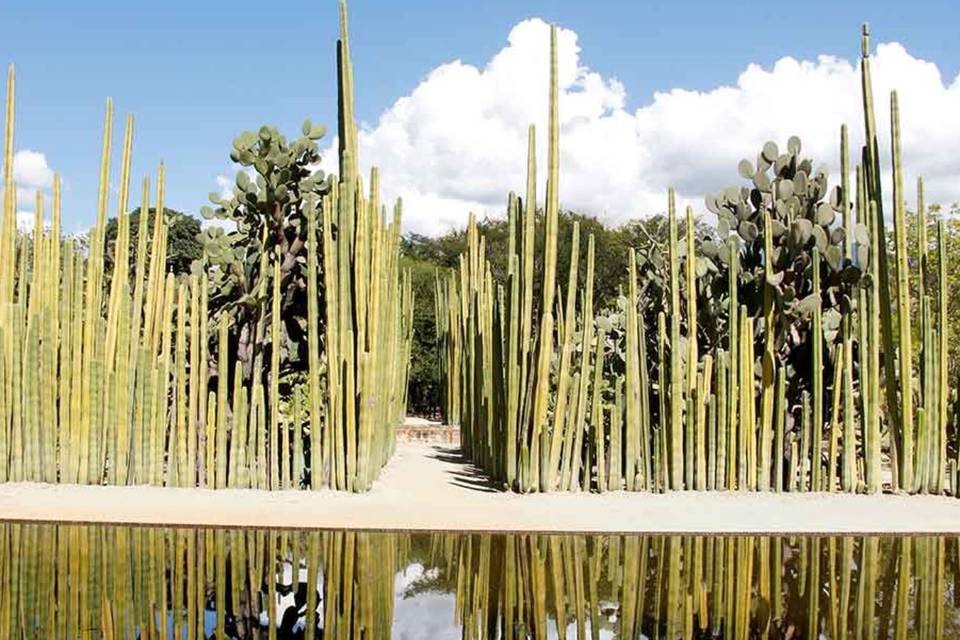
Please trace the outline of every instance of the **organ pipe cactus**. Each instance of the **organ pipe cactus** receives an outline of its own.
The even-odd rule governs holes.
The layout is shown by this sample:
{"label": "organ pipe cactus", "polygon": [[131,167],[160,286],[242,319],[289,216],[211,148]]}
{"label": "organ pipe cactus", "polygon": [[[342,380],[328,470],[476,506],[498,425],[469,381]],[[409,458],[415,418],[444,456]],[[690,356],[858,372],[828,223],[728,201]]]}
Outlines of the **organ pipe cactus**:
{"label": "organ pipe cactus", "polygon": [[[706,196],[718,227],[701,233],[688,207],[682,243],[673,191],[668,192],[669,244],[656,258],[631,251],[622,295],[609,307],[593,299],[594,242],[574,228],[568,272],[559,268],[559,98],[556,29],[551,28],[546,188],[542,221],[538,223],[535,131],[529,128],[526,191],[507,200],[509,243],[505,282],[497,282],[475,222],[468,229],[468,247],[457,272],[437,274],[437,310],[446,417],[462,426],[464,451],[499,483],[518,491],[712,489],[881,491],[884,453],[894,474],[891,489],[938,492],[944,490],[955,400],[948,393],[947,259],[942,226],[928,235],[921,186],[917,253],[919,349],[914,355],[910,267],[897,94],[891,94],[894,226],[893,279],[890,275],[866,30],[861,65],[866,139],[854,194],[850,188],[847,130],[841,128],[841,186],[830,191],[827,174],[801,155],[800,140],[791,137],[783,149],[771,142],[737,168],[746,183]],[[113,106],[107,102],[96,219],[87,253],[60,237],[60,181],[54,180],[51,228],[43,227],[45,201],[38,197],[33,234],[17,234],[13,174],[14,73],[8,74],[4,144],[4,194],[0,238],[0,480],[285,487],[301,475],[314,488],[366,490],[394,449],[393,427],[404,414],[413,299],[408,278],[399,269],[400,202],[389,215],[379,196],[379,174],[373,169],[366,185],[360,179],[347,16],[342,5],[338,48],[339,174],[333,179],[311,174],[289,234],[299,275],[291,277],[281,241],[262,233],[243,248],[242,268],[258,276],[247,300],[264,311],[246,330],[224,310],[219,288],[236,262],[229,236],[210,231],[205,272],[180,281],[166,271],[165,169],[159,168],[151,220],[149,182],[144,189],[139,239],[133,247],[128,209],[133,120],[125,123],[117,192],[118,242],[107,248],[104,229],[110,202]],[[304,379],[286,385],[282,356],[292,346],[281,319],[290,285],[304,306]],[[275,129],[266,128],[236,145],[237,160],[256,163],[255,150],[290,151]],[[662,299],[654,303],[644,291],[652,269],[660,269]],[[240,177],[243,199],[258,201],[265,188]],[[309,430],[285,412],[302,398]],[[207,369],[211,347],[217,364],[215,392]],[[310,124],[303,136],[318,139],[321,130]],[[208,327],[212,294],[217,317]]]}
{"label": "organ pipe cactus", "polygon": [[[947,402],[945,259],[941,239],[936,270],[930,267],[929,239],[920,238],[918,252],[924,286],[920,306],[922,356],[915,364],[910,343],[910,296],[899,139],[899,105],[894,97],[892,109],[895,209],[894,280],[889,274],[870,73],[868,31],[864,29],[862,67],[866,145],[851,189],[847,128],[841,126],[841,184],[831,189],[826,171],[801,155],[800,140],[791,137],[783,149],[770,141],[753,161],[743,160],[737,168],[748,183],[706,196],[707,208],[719,217],[716,229],[698,240],[689,210],[682,240],[672,190],[669,195],[666,256],[629,256],[624,296],[591,320],[584,317],[593,304],[577,309],[569,292],[577,275],[556,273],[555,200],[558,174],[554,122],[558,93],[551,83],[548,184],[542,247],[534,247],[535,158],[532,129],[529,133],[527,196],[508,199],[508,280],[499,296],[475,223],[470,224],[467,249],[456,275],[438,274],[438,330],[448,416],[462,391],[454,419],[462,426],[465,452],[496,479],[519,491],[566,489],[566,468],[584,468],[583,486],[596,490],[693,489],[875,491],[883,489],[882,455],[889,457],[894,489],[939,491],[944,487],[952,405]],[[647,273],[661,268],[662,313],[651,312],[641,286]],[[588,385],[586,363],[573,364],[593,351],[570,340],[603,342],[603,362],[596,362]],[[544,264],[541,308],[533,308],[533,264]],[[577,387],[588,392],[590,410],[579,416]],[[891,309],[895,295],[900,320],[895,338]],[[923,421],[914,417],[914,397],[921,401]],[[651,366],[656,370],[656,385],[645,381]],[[566,275],[567,302],[557,283]],[[644,335],[654,329],[650,356]]]}
{"label": "organ pipe cactus", "polygon": [[[594,438],[607,437],[601,427],[592,437],[582,429],[588,418],[595,426],[600,418],[597,386],[589,384],[602,369],[602,358],[590,361],[595,349],[603,349],[602,332],[593,337],[593,238],[587,238],[585,282],[581,285],[579,232],[575,226],[565,296],[556,296],[559,165],[559,136],[555,29],[551,29],[547,188],[544,217],[542,258],[536,255],[536,162],[533,127],[529,128],[526,196],[518,201],[512,194],[508,203],[510,243],[506,289],[501,296],[494,291],[482,241],[472,217],[467,230],[468,246],[457,275],[438,276],[438,329],[442,360],[441,371],[454,379],[446,381],[447,410],[461,426],[464,449],[497,480],[518,491],[549,491],[580,486],[579,469],[585,470],[587,487],[593,483],[586,459],[605,462],[604,446]],[[620,454],[611,457],[611,478],[620,478],[624,471],[637,468],[640,431],[634,427],[612,439],[611,446],[618,446],[622,434],[629,451],[625,469],[620,467]],[[631,416],[637,415],[639,398],[626,403]],[[534,265],[542,259],[542,281],[536,282]],[[534,292],[539,283],[542,296],[537,310],[534,306]],[[632,487],[636,475],[627,475]],[[577,304],[580,287],[586,288]]]}
{"label": "organ pipe cactus", "polygon": [[683,489],[683,471],[684,467],[682,419],[683,405],[683,373],[681,369],[680,328],[681,315],[678,267],[678,261],[675,251],[678,246],[676,213],[674,192],[671,188],[668,197],[668,216],[669,220],[668,259],[670,267],[670,301],[669,312],[670,332],[669,336],[670,352],[670,372],[669,395],[670,408],[668,427],[670,434],[670,488],[674,490]]}
{"label": "organ pipe cactus", "polygon": [[[293,433],[311,441],[290,443],[280,381],[278,359],[283,348],[281,282],[288,266],[278,257],[257,254],[256,265],[273,286],[258,291],[272,308],[270,334],[262,321],[256,325],[257,346],[272,343],[271,358],[240,359],[243,369],[237,369],[235,336],[243,332],[230,313],[221,313],[208,328],[211,274],[218,283],[230,261],[211,259],[224,250],[225,235],[211,232],[205,271],[180,280],[166,272],[167,228],[164,212],[165,179],[162,164],[156,181],[155,214],[150,216],[150,182],[145,179],[137,244],[132,243],[128,205],[133,137],[132,116],[126,119],[117,192],[117,241],[108,248],[105,239],[114,109],[108,100],[103,135],[96,222],[90,233],[89,251],[83,252],[61,236],[60,178],[54,178],[51,228],[44,226],[44,201],[38,193],[33,234],[18,234],[13,176],[14,72],[8,74],[4,136],[4,198],[0,227],[0,480],[189,486],[283,488],[304,466],[295,454],[309,449],[312,485],[366,490],[393,451],[393,428],[405,411],[413,297],[408,278],[399,269],[399,204],[389,225],[379,203],[377,172],[372,175],[370,196],[363,196],[355,173],[356,143],[345,7],[341,7],[340,55],[342,144],[340,181],[324,203],[313,197],[295,246],[305,246],[309,321],[309,434],[304,434],[295,420]],[[210,392],[209,348],[216,354],[216,392]],[[332,351],[321,348],[320,322],[330,332]],[[237,161],[252,161],[250,144],[236,148]],[[324,292],[318,280],[322,260],[327,262],[323,273],[332,285]],[[322,224],[331,238],[328,249],[320,245]],[[323,129],[311,125],[305,136],[318,139]],[[265,130],[263,136],[275,142],[272,130]],[[250,184],[244,194],[257,196]]]}
{"label": "organ pipe cactus", "polygon": [[861,39],[861,87],[863,102],[865,141],[863,152],[867,205],[876,209],[873,221],[873,234],[876,238],[876,249],[872,254],[877,258],[876,273],[880,298],[880,315],[884,353],[891,357],[885,361],[883,369],[885,381],[886,409],[888,415],[893,482],[892,488],[899,489],[901,473],[903,417],[898,394],[897,371],[893,364],[896,358],[896,349],[893,329],[891,293],[886,234],[886,225],[884,216],[879,154],[874,109],[870,55],[869,25],[863,24]]}
{"label": "organ pipe cactus", "polygon": [[[313,447],[319,450],[310,471],[314,486],[328,486],[352,491],[367,490],[394,449],[393,429],[405,414],[405,393],[411,337],[413,297],[408,278],[400,273],[398,255],[402,204],[398,201],[389,222],[379,200],[377,172],[371,173],[370,194],[364,196],[356,170],[357,157],[356,128],[353,111],[353,70],[350,60],[346,6],[340,3],[341,37],[339,42],[340,168],[338,183],[319,202],[322,218],[325,308],[319,309],[326,331],[326,382],[329,389],[323,406],[324,424],[322,433],[312,431]],[[311,388],[311,408],[317,410],[316,390]],[[319,362],[315,362],[311,377],[319,375]],[[319,231],[307,243],[319,242]],[[312,413],[312,425],[320,422]]]}

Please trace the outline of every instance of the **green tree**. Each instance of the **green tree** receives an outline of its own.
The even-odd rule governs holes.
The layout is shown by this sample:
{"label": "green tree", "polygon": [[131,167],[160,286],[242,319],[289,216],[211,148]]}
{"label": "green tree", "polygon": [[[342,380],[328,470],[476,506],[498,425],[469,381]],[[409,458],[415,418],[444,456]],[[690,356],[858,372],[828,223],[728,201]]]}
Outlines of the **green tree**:
{"label": "green tree", "polygon": [[[188,214],[165,207],[163,213],[167,223],[168,235],[166,270],[178,275],[190,274],[192,262],[202,257],[203,246],[198,238],[201,231],[200,221]],[[107,221],[105,233],[106,243],[105,268],[106,273],[112,273],[114,268],[114,254],[118,228],[117,218],[112,218]],[[139,206],[130,213],[130,247],[137,247],[141,223],[140,219],[141,213]],[[152,238],[152,229],[156,208],[150,208],[148,212],[148,222],[150,227],[147,239],[148,244]],[[133,273],[136,260],[136,251],[130,251],[130,273]]]}
{"label": "green tree", "polygon": [[[925,267],[924,287],[931,304],[931,313],[935,315],[939,312],[938,302],[939,286],[938,262],[939,242],[938,226],[940,221],[944,220],[944,238],[946,257],[946,286],[949,354],[948,363],[951,380],[959,373],[957,355],[960,351],[960,328],[955,321],[960,315],[960,262],[952,257],[960,254],[960,203],[954,203],[947,209],[938,204],[929,205],[926,214],[927,261]],[[919,217],[916,211],[907,211],[907,244],[909,252],[912,333],[914,340],[914,356],[919,358],[921,342],[921,325],[920,321],[921,307],[919,296],[920,271],[919,248]],[[888,238],[888,251],[892,261],[894,253],[894,244],[892,233]],[[892,295],[896,295],[896,282],[891,281]]]}
{"label": "green tree", "polygon": [[[580,224],[582,256],[579,271],[585,278],[586,262],[585,239],[592,233],[595,238],[595,295],[600,305],[613,303],[626,277],[629,251],[630,247],[640,250],[647,247],[664,248],[667,234],[664,215],[629,222],[620,226],[607,226],[594,216],[564,210],[559,216],[558,243],[558,282],[565,282],[569,267],[571,231],[574,221]],[[402,251],[405,256],[425,262],[440,268],[457,268],[460,255],[466,248],[466,231],[457,229],[435,238],[417,234],[409,234],[403,240]],[[490,260],[494,279],[502,283],[506,281],[506,254],[510,237],[506,219],[487,219],[478,222],[478,231],[484,237],[487,255]],[[698,222],[698,231],[706,232],[706,226]],[[539,291],[534,291],[534,298],[539,299]],[[538,241],[538,246],[542,247],[542,236]]]}
{"label": "green tree", "polygon": [[416,303],[413,314],[413,325],[414,337],[410,355],[410,368],[408,380],[408,405],[410,412],[418,414],[431,414],[439,405],[439,381],[435,310],[435,280],[438,266],[428,261],[407,255],[402,255],[400,265],[409,275]]}

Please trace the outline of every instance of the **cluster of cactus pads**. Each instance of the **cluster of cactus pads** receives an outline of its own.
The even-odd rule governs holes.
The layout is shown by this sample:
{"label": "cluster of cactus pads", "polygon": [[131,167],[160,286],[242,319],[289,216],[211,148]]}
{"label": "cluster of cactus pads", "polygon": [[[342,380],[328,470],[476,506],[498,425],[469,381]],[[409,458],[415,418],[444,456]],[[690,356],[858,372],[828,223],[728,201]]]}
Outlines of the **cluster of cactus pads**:
{"label": "cluster of cactus pads", "polygon": [[[153,216],[141,215],[137,246],[132,246],[128,205],[133,118],[127,118],[116,207],[118,226],[113,273],[104,273],[112,137],[112,106],[108,100],[103,142],[97,220],[87,250],[61,235],[60,181],[54,180],[51,228],[44,230],[43,198],[38,194],[33,235],[17,233],[15,187],[12,177],[14,133],[14,74],[11,66],[7,87],[4,150],[4,195],[0,258],[0,480],[279,489],[305,486],[360,491],[369,487],[393,451],[393,427],[405,414],[407,365],[411,336],[412,293],[399,268],[399,203],[389,224],[373,179],[369,196],[364,196],[356,170],[357,152],[345,7],[341,3],[341,39],[338,45],[341,134],[341,172],[322,197],[304,199],[308,225],[301,232],[308,250],[307,277],[309,360],[307,382],[283,399],[277,383],[281,336],[279,259],[276,254],[263,254],[262,273],[270,273],[272,362],[256,359],[256,366],[270,369],[245,377],[231,360],[230,335],[235,329],[230,313],[208,322],[208,272],[178,278],[165,272],[166,232],[163,167],[159,168]],[[144,181],[141,212],[151,211],[150,182]]]}
{"label": "cluster of cactus pads", "polygon": [[[469,223],[468,247],[456,272],[437,275],[437,310],[444,408],[448,420],[461,424],[465,452],[499,482],[520,492],[564,490],[727,490],[957,493],[957,460],[948,459],[948,440],[955,441],[954,402],[947,380],[946,258],[942,222],[936,244],[927,239],[922,181],[918,181],[920,353],[913,355],[909,264],[897,94],[891,93],[894,225],[892,266],[888,254],[869,61],[869,30],[863,27],[861,66],[866,141],[851,190],[846,126],[840,127],[841,183],[830,190],[827,171],[801,155],[801,141],[793,136],[783,149],[768,141],[754,161],[741,160],[738,173],[748,184],[728,188],[705,199],[718,224],[711,232],[698,235],[692,208],[678,221],[673,191],[668,198],[669,240],[665,248],[630,253],[624,293],[616,309],[594,314],[592,237],[587,239],[586,277],[577,273],[582,254],[578,228],[574,227],[565,300],[556,274],[558,154],[556,35],[551,33],[548,180],[542,227],[538,230],[534,133],[531,127],[526,196],[508,200],[510,239],[506,283],[495,283],[473,220]],[[542,265],[542,299],[534,303],[534,264]]]}

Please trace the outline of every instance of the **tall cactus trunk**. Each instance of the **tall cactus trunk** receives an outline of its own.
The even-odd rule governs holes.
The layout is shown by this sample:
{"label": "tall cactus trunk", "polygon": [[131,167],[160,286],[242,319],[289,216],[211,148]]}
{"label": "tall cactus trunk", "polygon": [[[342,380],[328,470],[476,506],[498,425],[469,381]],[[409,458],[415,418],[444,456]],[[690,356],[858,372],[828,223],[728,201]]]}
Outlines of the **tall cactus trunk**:
{"label": "tall cactus trunk", "polygon": [[893,488],[898,489],[902,476],[902,441],[905,421],[901,411],[897,380],[895,341],[893,327],[890,279],[887,252],[886,228],[884,219],[879,154],[873,102],[872,77],[870,67],[869,27],[864,23],[861,40],[861,83],[865,128],[864,167],[868,206],[877,207],[873,231],[877,239],[876,266],[880,299],[880,316],[884,355],[883,369],[885,378],[886,406],[893,472]]}
{"label": "tall cactus trunk", "polygon": [[913,400],[912,341],[906,220],[900,145],[899,104],[895,90],[891,95],[891,119],[892,141],[894,227],[895,233],[895,273],[897,285],[897,310],[899,333],[898,355],[900,391],[901,429],[902,449],[900,453],[900,487],[908,491],[913,491],[916,485],[914,466],[914,439]]}
{"label": "tall cactus trunk", "polygon": [[679,490],[684,489],[683,428],[683,406],[684,402],[683,373],[681,369],[680,334],[680,321],[681,317],[677,249],[678,245],[675,194],[671,188],[668,197],[668,222],[669,226],[668,247],[668,256],[670,279],[670,368],[669,398],[670,408],[669,414],[670,446],[670,489]]}

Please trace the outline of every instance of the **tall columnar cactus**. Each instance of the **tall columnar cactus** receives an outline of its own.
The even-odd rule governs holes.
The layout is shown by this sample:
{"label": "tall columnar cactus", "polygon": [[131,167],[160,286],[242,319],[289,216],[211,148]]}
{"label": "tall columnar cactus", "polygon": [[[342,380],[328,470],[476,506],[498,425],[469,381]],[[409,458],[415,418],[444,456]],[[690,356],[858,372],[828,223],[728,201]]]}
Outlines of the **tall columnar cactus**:
{"label": "tall columnar cactus", "polygon": [[[841,324],[843,353],[847,354],[843,364],[843,387],[842,392],[844,401],[843,412],[843,457],[842,486],[846,492],[855,492],[859,483],[857,477],[857,460],[854,407],[853,374],[854,363],[853,350],[853,308],[844,315]],[[841,125],[841,183],[839,195],[842,214],[843,248],[844,264],[853,264],[853,244],[855,230],[852,218],[849,179],[849,163],[846,125]],[[855,304],[855,297],[850,295],[851,305]]]}
{"label": "tall columnar cactus", "polygon": [[[699,360],[697,341],[697,260],[695,240],[695,228],[693,208],[688,206],[686,210],[685,249],[686,311],[687,324],[686,347],[686,383],[684,389],[689,400],[697,393],[697,380]],[[684,484],[687,489],[694,489],[694,457],[687,454],[685,462]],[[689,426],[684,435],[686,451],[693,451],[695,438],[692,428],[693,424],[692,415],[688,415],[685,423]]]}
{"label": "tall columnar cactus", "polygon": [[[859,403],[864,463],[863,473],[864,489],[869,493],[880,491],[880,425],[879,394],[879,311],[876,290],[878,286],[877,278],[871,277],[869,285],[861,288],[857,298],[857,327],[859,343],[858,373],[860,385]],[[867,229],[867,237],[852,238],[853,253],[863,259],[862,265],[867,272],[873,274],[876,268],[876,261],[873,244],[875,237],[873,231],[872,212],[866,201],[866,189],[862,165],[856,165],[856,206],[857,224]]]}
{"label": "tall columnar cactus", "polygon": [[722,488],[739,488],[737,481],[737,463],[738,423],[740,367],[739,296],[739,245],[735,237],[727,238],[728,261],[728,294],[727,309],[729,361],[729,383],[727,388],[728,416],[726,423],[727,429],[726,449],[727,455],[726,480]]}
{"label": "tall columnar cactus", "polygon": [[876,275],[880,298],[880,314],[883,345],[883,352],[889,356],[884,361],[886,404],[889,426],[894,489],[898,488],[902,477],[901,465],[902,442],[904,427],[904,417],[898,394],[897,371],[895,367],[896,351],[892,315],[893,311],[889,272],[885,220],[884,216],[879,154],[873,100],[872,77],[870,63],[869,25],[863,24],[861,40],[861,84],[865,127],[864,170],[868,206],[876,208],[872,235],[876,236],[877,250],[872,254],[877,258]]}
{"label": "tall columnar cactus", "polygon": [[668,221],[669,225],[668,254],[670,281],[670,295],[669,318],[670,326],[669,341],[670,347],[669,420],[668,424],[670,445],[670,488],[674,490],[684,489],[683,428],[682,423],[684,398],[682,363],[680,344],[680,328],[681,316],[677,250],[678,246],[678,238],[674,190],[670,189],[668,199]]}
{"label": "tall columnar cactus", "polygon": [[[179,279],[167,272],[168,225],[164,213],[165,172],[161,164],[156,186],[155,207],[151,207],[150,182],[145,179],[139,229],[133,230],[128,206],[133,138],[133,117],[127,117],[117,189],[117,241],[108,245],[106,234],[113,125],[112,102],[108,100],[103,136],[96,220],[86,252],[61,237],[59,177],[53,179],[52,226],[44,227],[45,199],[38,193],[32,234],[18,234],[13,176],[14,78],[12,66],[8,77],[4,137],[4,199],[0,225],[0,453],[0,479],[126,484],[287,487],[305,466],[297,456],[309,447],[314,484],[358,490],[368,487],[393,450],[393,428],[405,411],[413,297],[409,281],[398,269],[399,205],[389,225],[379,203],[377,174],[373,172],[370,197],[363,197],[356,174],[356,134],[352,111],[352,73],[346,36],[346,13],[342,7],[340,54],[342,135],[340,192],[324,202],[311,201],[308,229],[297,229],[308,240],[309,267],[309,411],[314,441],[304,447],[298,420],[293,420],[294,443],[280,408],[299,404],[281,401],[278,368],[281,341],[277,288],[281,263],[263,254],[260,271],[273,267],[272,325],[256,327],[256,347],[273,342],[273,358],[255,357],[256,375],[235,371],[235,329],[226,313],[213,322],[215,336],[208,335],[209,273]],[[217,356],[217,392],[209,393],[208,352],[211,342]],[[332,319],[333,350],[323,350],[319,324]],[[332,284],[325,293],[317,282],[321,260],[328,260],[324,273]],[[329,242],[323,247],[320,228],[321,216]],[[311,125],[309,139],[321,134]],[[255,295],[271,298],[267,289]]]}
{"label": "tall columnar cactus", "polygon": [[[507,283],[495,287],[474,218],[468,223],[467,246],[457,273],[438,277],[438,334],[443,360],[441,370],[454,380],[445,380],[448,412],[456,410],[465,451],[499,482],[522,492],[606,486],[609,480],[618,486],[622,476],[630,486],[644,482],[643,434],[637,426],[644,400],[635,389],[624,403],[633,425],[611,432],[610,477],[595,482],[589,460],[606,467],[600,388],[596,376],[603,370],[603,333],[594,334],[593,280],[594,268],[594,240],[587,238],[586,269],[581,271],[582,254],[578,227],[574,225],[565,290],[558,291],[559,164],[558,92],[556,70],[556,33],[552,29],[549,105],[547,193],[544,217],[542,254],[536,255],[536,164],[534,128],[528,131],[528,158],[526,196],[521,200],[511,194],[508,200],[508,228]],[[641,379],[640,350],[630,357],[631,376]],[[634,314],[630,343],[636,347],[638,326]],[[542,279],[536,279],[535,265],[542,260]],[[540,289],[539,309],[534,309],[535,290]],[[596,427],[592,432],[585,429],[587,420]]]}
{"label": "tall columnar cactus", "polygon": [[281,344],[281,325],[280,308],[281,288],[280,284],[281,278],[279,251],[274,260],[271,282],[271,314],[270,318],[271,352],[269,380],[270,390],[270,488],[275,490],[281,488],[282,470],[288,452],[279,448],[281,423],[279,381],[280,376]]}
{"label": "tall columnar cactus", "polygon": [[[13,180],[13,160],[15,105],[15,79],[14,68],[12,63],[9,68],[6,87],[5,116],[3,158],[3,208],[0,223],[0,326],[4,332],[3,355],[4,369],[8,372],[3,391],[3,405],[7,414],[3,416],[4,429],[0,429],[0,438],[7,438],[7,424],[12,424],[16,385],[12,377],[14,365],[13,310],[16,261],[16,192]],[[7,470],[0,471],[0,479],[7,479]],[[10,443],[4,443],[4,449],[9,452]],[[6,467],[6,460],[1,466]]]}
{"label": "tall columnar cactus", "polygon": [[546,460],[548,453],[543,445],[546,441],[550,367],[551,355],[554,349],[556,320],[553,309],[556,283],[558,217],[559,137],[557,99],[557,75],[556,28],[551,25],[550,38],[550,68],[548,126],[548,148],[546,198],[545,203],[544,258],[540,332],[537,350],[537,383],[535,387],[533,435],[532,447],[539,466],[539,490],[544,491],[551,489]]}
{"label": "tall columnar cactus", "polygon": [[625,477],[627,490],[632,490],[645,488],[645,478],[640,474],[641,482],[637,483],[638,472],[641,471],[642,465],[634,465],[639,455],[639,436],[634,440],[634,433],[639,433],[642,418],[641,397],[643,390],[640,383],[640,346],[639,319],[635,302],[637,297],[636,266],[635,253],[631,250],[629,254],[628,292],[627,307],[625,317],[626,325],[626,364],[625,381],[627,397],[625,416],[628,434],[626,438],[626,470]]}
{"label": "tall columnar cactus", "polygon": [[[761,432],[758,489],[766,492],[770,487],[771,454],[773,423],[775,371],[776,367],[775,354],[774,304],[776,293],[774,286],[776,276],[774,271],[772,218],[769,212],[765,211],[763,216],[764,258],[763,317],[764,338],[761,362],[761,418],[759,426]],[[818,456],[812,461],[815,465],[819,463]],[[814,333],[813,339],[817,341],[818,335]]]}
{"label": "tall columnar cactus", "polygon": [[893,179],[893,195],[895,238],[895,271],[897,287],[897,311],[899,334],[898,354],[900,393],[900,409],[902,413],[901,434],[902,444],[899,485],[910,492],[915,488],[914,464],[913,375],[912,338],[910,308],[909,275],[906,221],[906,205],[903,190],[903,172],[901,163],[899,105],[895,90],[891,95],[891,115]]}
{"label": "tall columnar cactus", "polygon": [[[709,488],[880,491],[883,452],[889,453],[896,486],[933,491],[943,483],[949,410],[941,389],[946,386],[943,299],[930,295],[928,241],[921,237],[918,253],[924,276],[919,387],[923,420],[913,420],[913,366],[906,321],[894,340],[884,235],[868,57],[869,43],[864,35],[864,107],[868,143],[853,194],[849,177],[847,129],[841,126],[841,174],[838,187],[829,192],[827,174],[800,155],[800,140],[791,137],[784,151],[772,142],[764,145],[755,162],[741,161],[739,171],[750,184],[707,196],[707,207],[718,216],[719,243],[708,237],[698,242],[690,211],[682,245],[672,191],[668,204],[666,258],[655,282],[663,290],[654,358],[647,360],[644,323],[655,314],[644,312],[635,255],[627,266],[626,296],[591,322],[579,312],[569,290],[577,275],[556,273],[553,186],[548,189],[541,258],[533,257],[535,163],[531,130],[527,197],[508,199],[507,282],[492,282],[483,242],[473,221],[459,274],[437,278],[446,389],[464,392],[457,414],[463,429],[465,452],[496,478],[522,491],[555,489],[569,487],[566,467],[590,470],[582,485],[597,489]],[[578,340],[604,342],[602,380],[591,384],[586,375],[590,349],[570,343],[571,327],[580,327]],[[897,214],[897,315],[909,312],[909,278]],[[540,309],[533,309],[533,264],[544,264]],[[719,349],[715,321],[716,308],[726,309],[726,335]],[[897,110],[893,107],[895,177],[900,177]],[[658,385],[648,385],[649,366],[657,368]],[[582,393],[590,394],[589,411],[579,412]],[[550,159],[556,158],[551,120]],[[566,300],[557,280],[566,275]],[[654,388],[658,401],[650,402],[647,387]],[[553,163],[547,185],[556,184]],[[881,385],[887,390],[886,404],[880,401]],[[726,279],[712,276],[725,266]],[[902,197],[894,198],[902,214]]]}
{"label": "tall columnar cactus", "polygon": [[[573,344],[573,335],[576,319],[575,306],[577,287],[577,269],[579,262],[579,225],[574,223],[571,246],[571,257],[565,307],[562,315],[563,321],[558,328],[561,337],[558,341],[560,356],[557,387],[555,393],[556,399],[551,430],[549,456],[544,468],[547,474],[546,486],[541,486],[541,490],[552,490],[557,484],[557,474],[559,470],[564,432],[564,426],[567,416],[570,386],[572,381],[571,364]],[[627,451],[628,471],[632,463],[633,451],[632,442],[628,439]],[[628,487],[632,488],[632,473],[628,473]]]}
{"label": "tall columnar cactus", "polygon": [[[398,257],[401,206],[398,201],[389,222],[379,200],[377,171],[372,171],[369,196],[364,195],[358,174],[358,158],[353,103],[353,70],[351,66],[346,6],[341,2],[338,50],[338,76],[340,115],[339,139],[340,173],[337,182],[319,203],[308,203],[308,246],[323,246],[324,308],[315,304],[318,286],[316,276],[310,274],[308,300],[323,320],[326,334],[325,366],[321,367],[319,356],[310,346],[311,476],[314,487],[326,486],[353,491],[367,490],[393,451],[393,429],[405,412],[407,374],[413,299],[409,283],[401,277]],[[316,381],[323,370],[327,391],[323,399]],[[318,337],[318,328],[311,324],[310,335]],[[322,229],[314,220],[322,215]]]}
{"label": "tall columnar cactus", "polygon": [[[814,246],[811,267],[813,275],[813,295],[817,296],[817,304],[813,310],[811,339],[812,343],[811,373],[812,381],[812,435],[813,451],[809,460],[810,478],[810,489],[815,491],[821,488],[822,467],[821,462],[821,446],[822,438],[824,397],[823,386],[823,325],[820,299],[822,295],[821,282],[821,261],[819,249]],[[833,459],[828,467],[829,477],[833,477],[834,470],[832,467]],[[831,485],[826,489],[832,492],[835,488]],[[834,395],[838,390],[835,385]],[[836,434],[831,432],[832,438]]]}
{"label": "tall columnar cactus", "polygon": [[947,445],[949,425],[950,401],[950,389],[948,377],[949,365],[949,341],[950,327],[947,314],[948,304],[947,270],[946,223],[942,218],[937,224],[938,310],[939,343],[938,348],[939,360],[936,364],[935,382],[938,386],[939,399],[937,427],[938,437],[936,480],[933,490],[938,493],[944,491],[945,475],[948,471],[947,452]]}

